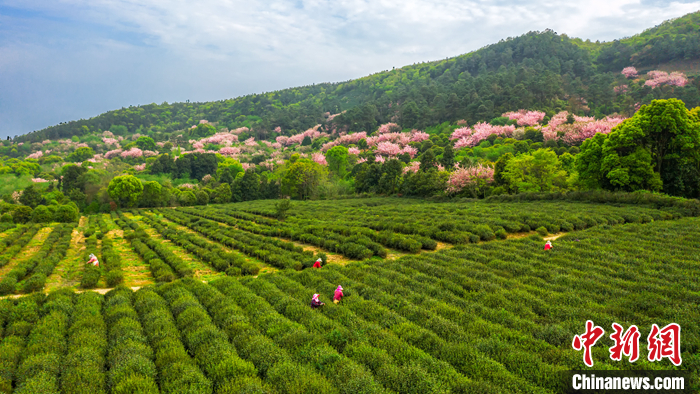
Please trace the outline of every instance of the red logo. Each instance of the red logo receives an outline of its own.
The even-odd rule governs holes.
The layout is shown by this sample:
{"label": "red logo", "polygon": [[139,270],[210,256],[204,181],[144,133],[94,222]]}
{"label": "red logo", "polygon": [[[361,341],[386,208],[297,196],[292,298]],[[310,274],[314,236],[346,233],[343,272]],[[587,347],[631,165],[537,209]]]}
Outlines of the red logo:
{"label": "red logo", "polygon": [[663,358],[667,358],[676,366],[681,365],[682,361],[680,353],[680,333],[681,329],[679,325],[675,323],[672,323],[661,329],[655,324],[652,325],[652,329],[648,337],[648,350],[649,348],[648,360],[652,362],[662,360]]}
{"label": "red logo", "polygon": [[576,335],[573,340],[572,345],[575,350],[580,351],[583,347],[584,351],[583,361],[589,367],[593,366],[591,351],[591,347],[603,336],[604,330],[598,326],[594,326],[594,324],[590,319],[586,323],[586,333],[582,335]]}

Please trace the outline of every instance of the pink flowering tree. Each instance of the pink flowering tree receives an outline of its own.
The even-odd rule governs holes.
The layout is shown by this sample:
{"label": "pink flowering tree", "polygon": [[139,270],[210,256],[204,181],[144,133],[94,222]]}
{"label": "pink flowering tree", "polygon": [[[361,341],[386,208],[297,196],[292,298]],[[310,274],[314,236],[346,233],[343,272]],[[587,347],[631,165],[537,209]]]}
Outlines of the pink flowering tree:
{"label": "pink flowering tree", "polygon": [[430,135],[429,134],[419,130],[412,130],[411,133],[411,137],[410,142],[421,142],[429,139]]}
{"label": "pink flowering tree", "polygon": [[138,158],[143,156],[143,152],[141,149],[134,147],[133,146],[130,150],[121,152],[121,157],[126,158]]}
{"label": "pink flowering tree", "polygon": [[[322,153],[318,152],[314,152],[311,157],[313,161],[321,165],[326,166],[327,166],[328,162],[327,164],[326,158]],[[340,149],[342,148],[337,148]]]}
{"label": "pink flowering tree", "polygon": [[449,194],[459,194],[463,192],[467,193],[475,198],[483,196],[487,187],[493,182],[494,172],[494,168],[480,165],[474,167],[464,168],[460,167],[450,174],[447,184],[446,192]]}
{"label": "pink flowering tree", "polygon": [[515,112],[509,112],[502,114],[503,117],[507,117],[512,120],[515,120],[519,126],[533,126],[537,125],[542,122],[546,114],[540,111],[531,111],[522,110]]}
{"label": "pink flowering tree", "polygon": [[395,123],[385,123],[387,124],[383,124],[378,128],[377,133],[380,134],[392,133],[401,131],[401,127]]}
{"label": "pink flowering tree", "polygon": [[486,139],[493,134],[504,137],[511,137],[515,129],[515,125],[503,126],[494,126],[484,122],[479,122],[471,129],[466,127],[457,129],[452,134],[451,139],[457,139],[454,148],[456,149],[460,149],[464,147],[472,147],[477,145],[482,141]]}
{"label": "pink flowering tree", "polygon": [[137,171],[144,171],[146,168],[146,164],[144,164],[146,163],[134,166],[134,169]]}
{"label": "pink flowering tree", "polygon": [[114,149],[116,150],[112,150],[105,153],[104,157],[107,159],[111,159],[111,158],[119,156],[124,151],[121,149]]}
{"label": "pink flowering tree", "polygon": [[360,149],[359,149],[355,147],[352,147],[348,149],[348,153],[351,154],[357,155],[360,154]]}
{"label": "pink flowering tree", "polygon": [[646,86],[649,86],[653,89],[662,85],[677,86],[682,87],[688,85],[688,80],[684,73],[676,72],[671,72],[670,74],[662,71],[655,70],[647,73],[650,78],[645,83]]}
{"label": "pink flowering tree", "polygon": [[629,66],[631,67],[626,67],[623,69],[621,73],[627,78],[635,78],[638,76],[638,72],[635,67],[633,67]]}
{"label": "pink flowering tree", "polygon": [[403,168],[403,174],[405,174],[409,172],[417,173],[419,171],[420,167],[420,161],[411,161],[407,166]]}
{"label": "pink flowering tree", "polygon": [[42,151],[38,151],[36,152],[31,154],[27,156],[27,159],[38,159],[43,156],[43,152]]}
{"label": "pink flowering tree", "polygon": [[400,146],[391,142],[380,142],[377,147],[377,152],[382,155],[387,156],[394,157],[402,153],[402,150]]}

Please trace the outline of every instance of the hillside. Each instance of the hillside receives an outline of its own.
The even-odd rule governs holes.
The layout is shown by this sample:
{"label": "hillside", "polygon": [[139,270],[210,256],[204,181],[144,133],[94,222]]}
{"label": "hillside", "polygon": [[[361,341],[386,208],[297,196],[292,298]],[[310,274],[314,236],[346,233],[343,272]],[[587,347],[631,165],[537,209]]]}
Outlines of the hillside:
{"label": "hillside", "polygon": [[[490,119],[504,112],[523,108],[544,110],[550,115],[563,109],[596,117],[627,111],[625,98],[614,95],[613,89],[624,67],[637,66],[640,70],[663,69],[664,64],[675,61],[692,61],[700,58],[700,11],[665,23],[632,37],[605,43],[585,42],[549,31],[529,33],[516,38],[510,38],[467,54],[444,60],[412,65],[389,71],[383,71],[360,79],[338,83],[325,83],[206,103],[166,103],[124,108],[106,113],[93,118],[60,124],[16,138],[16,142],[38,142],[47,139],[69,138],[73,136],[110,129],[112,125],[124,125],[129,133],[153,133],[156,140],[166,140],[169,133],[185,129],[204,118],[230,129],[246,126],[253,129],[258,140],[275,136],[275,128],[280,127],[282,135],[291,135],[314,126],[324,119],[324,113],[346,113],[334,119],[335,123],[352,131],[369,131],[380,124],[393,121],[405,128],[423,128],[432,125],[464,118],[469,124]],[[668,91],[647,89],[638,92],[630,99],[645,105],[655,98],[679,97],[691,108],[700,105],[699,80],[693,80],[687,88]]]}

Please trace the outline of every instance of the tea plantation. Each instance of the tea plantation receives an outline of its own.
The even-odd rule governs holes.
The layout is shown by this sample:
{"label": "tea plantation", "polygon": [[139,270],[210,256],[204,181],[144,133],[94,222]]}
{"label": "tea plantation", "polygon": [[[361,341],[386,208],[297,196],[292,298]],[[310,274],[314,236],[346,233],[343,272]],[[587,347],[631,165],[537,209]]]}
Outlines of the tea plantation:
{"label": "tea plantation", "polygon": [[[594,369],[678,369],[690,372],[697,393],[700,362],[700,219],[693,205],[601,203],[564,201],[432,202],[394,198],[295,202],[282,221],[274,200],[190,208],[144,209],[85,217],[77,224],[7,226],[0,229],[0,366],[0,393],[537,393],[564,393],[566,371],[584,369],[583,352],[572,349],[573,336],[584,333],[587,319],[604,328],[605,334],[592,349]],[[680,324],[682,365],[676,368],[669,360],[647,362],[647,337],[653,324],[663,327],[670,323]],[[612,324],[640,327],[640,356],[636,362],[610,360]],[[342,284],[345,296],[338,306],[332,303],[333,289]],[[315,292],[327,305],[313,311],[308,303]],[[92,253],[101,261],[98,267],[84,264]],[[553,238],[554,248],[545,252],[543,238]],[[325,262],[321,269],[310,268],[319,257]]]}

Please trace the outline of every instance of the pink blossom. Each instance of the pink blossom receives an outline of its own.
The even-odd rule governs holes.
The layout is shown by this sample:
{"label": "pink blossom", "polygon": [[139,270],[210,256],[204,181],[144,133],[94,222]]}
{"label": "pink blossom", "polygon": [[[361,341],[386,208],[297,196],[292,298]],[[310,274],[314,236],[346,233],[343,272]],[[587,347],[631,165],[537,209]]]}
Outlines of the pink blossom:
{"label": "pink blossom", "polygon": [[345,113],[345,111],[340,112],[342,113],[333,114],[329,115],[327,119],[325,120],[328,122],[332,121],[334,118],[343,113]]}
{"label": "pink blossom", "polygon": [[131,140],[135,141],[136,140],[143,135],[139,134],[141,133],[136,133],[131,136]]}
{"label": "pink blossom", "polygon": [[409,154],[411,158],[413,158],[417,155],[418,151],[416,148],[407,145],[405,146],[404,146],[401,153],[405,154]]}
{"label": "pink blossom", "polygon": [[275,142],[270,145],[273,149],[277,149],[278,150],[282,148],[282,144],[281,144],[277,142]]}
{"label": "pink blossom", "polygon": [[578,122],[571,125],[566,125],[569,127],[559,127],[565,132],[563,139],[566,143],[571,144],[580,143],[598,133],[609,134],[614,127],[623,122],[626,119],[622,117],[607,117],[601,120],[588,122]]}
{"label": "pink blossom", "polygon": [[196,143],[195,141],[192,145],[194,149],[201,149],[205,146],[204,145],[202,142],[198,141]]}
{"label": "pink blossom", "polygon": [[242,127],[235,129],[230,132],[237,135],[245,132],[247,133],[251,130],[247,127]]}
{"label": "pink blossom", "polygon": [[250,137],[244,141],[244,144],[247,146],[255,146],[259,145],[255,142],[255,138],[254,137]]}
{"label": "pink blossom", "polygon": [[317,163],[323,165],[327,165],[327,162],[325,157],[322,153],[318,152],[316,152],[312,154],[312,160]]}
{"label": "pink blossom", "polygon": [[624,84],[623,85],[615,86],[614,88],[614,92],[617,94],[623,94],[628,92],[628,85]]}
{"label": "pink blossom", "polygon": [[241,163],[242,168],[243,166],[244,171],[246,171],[251,168],[255,168],[255,164],[251,163]]}
{"label": "pink blossom", "polygon": [[461,119],[456,122],[456,124],[459,126],[468,126],[468,124],[466,120],[462,119]]}
{"label": "pink blossom", "polygon": [[199,121],[199,124],[205,124],[209,123],[208,120],[205,120],[203,119]]}
{"label": "pink blossom", "polygon": [[47,140],[49,139],[42,141],[43,146],[44,145],[52,143],[51,142],[51,140]]}
{"label": "pink blossom", "polygon": [[302,143],[305,138],[308,137],[312,140],[314,140],[321,137],[328,136],[328,134],[324,132],[319,132],[318,129],[321,125],[316,125],[315,127],[307,130],[299,134],[294,135],[290,137],[285,141],[287,146],[291,145],[296,144],[298,145]]}
{"label": "pink blossom", "polygon": [[493,182],[494,172],[493,168],[478,165],[478,166],[466,168],[458,168],[450,174],[447,184],[446,193],[458,193],[466,187],[478,187],[481,182],[488,184]]}
{"label": "pink blossom", "polygon": [[429,134],[422,131],[416,130],[412,130],[411,135],[411,142],[421,142],[429,139],[430,138]]}
{"label": "pink blossom", "polygon": [[24,145],[24,142],[20,142],[19,141],[18,146],[20,146]]}
{"label": "pink blossom", "polygon": [[383,156],[377,155],[375,157],[375,162],[379,163],[383,163],[385,162],[385,158]]}
{"label": "pink blossom", "polygon": [[108,130],[107,130],[102,133],[103,137],[111,138],[114,137],[114,134]]}
{"label": "pink blossom", "polygon": [[359,164],[367,162],[367,159],[365,158],[361,158],[357,160],[357,164]]}
{"label": "pink blossom", "polygon": [[105,158],[110,159],[114,157],[118,156],[123,152],[122,149],[114,149],[116,150],[112,150],[105,153]]}
{"label": "pink blossom", "polygon": [[273,131],[276,133],[281,133],[282,131],[280,126],[276,126],[278,127],[275,127]]}
{"label": "pink blossom", "polygon": [[143,156],[143,152],[140,148],[132,147],[129,151],[125,151],[121,152],[121,156],[125,158],[134,158],[141,157]]}
{"label": "pink blossom", "polygon": [[36,152],[31,154],[27,156],[27,159],[38,159],[43,156],[43,152],[42,151],[38,151]]}
{"label": "pink blossom", "polygon": [[[552,117],[548,124],[551,129],[556,130],[561,125],[566,123],[569,113],[566,111],[561,111]],[[595,120],[595,117],[587,117],[574,115],[574,122],[589,122]]]}
{"label": "pink blossom", "polygon": [[348,153],[351,154],[356,154],[354,155],[360,154],[360,149],[359,149],[355,147],[352,147],[348,149]]}
{"label": "pink blossom", "polygon": [[355,133],[341,136],[335,140],[324,144],[321,149],[324,152],[333,147],[339,145],[343,145],[356,144],[363,139],[367,139],[367,134],[363,131],[364,132]]}
{"label": "pink blossom", "polygon": [[19,203],[19,200],[23,193],[23,190],[18,190],[20,191],[14,191],[12,194],[12,198],[15,203]]}
{"label": "pink blossom", "polygon": [[672,72],[669,74],[663,71],[653,70],[646,74],[652,78],[645,82],[645,85],[652,87],[652,89],[662,85],[666,85],[684,87],[688,82],[688,80],[684,73],[678,72]]}
{"label": "pink blossom", "polygon": [[437,164],[438,171],[445,171],[445,169],[443,165],[439,164]]}
{"label": "pink blossom", "polygon": [[218,144],[223,144],[227,143],[230,144],[238,141],[238,135],[232,133],[226,132],[219,132],[210,137],[200,140],[201,143],[205,145],[210,143],[220,145]]}
{"label": "pink blossom", "polygon": [[391,157],[396,156],[402,152],[400,146],[396,144],[389,142],[382,142],[378,144],[377,148],[377,152],[382,155],[393,156]]}
{"label": "pink blossom", "polygon": [[136,165],[134,167],[135,170],[138,171],[144,171],[146,167],[146,166],[145,162],[144,164]]}
{"label": "pink blossom", "polygon": [[503,117],[507,117],[512,120],[516,120],[519,126],[534,126],[540,123],[544,118],[546,114],[540,111],[531,111],[521,110],[517,112],[509,112],[502,114]]}
{"label": "pink blossom", "polygon": [[625,67],[622,71],[621,73],[627,78],[635,78],[638,76],[638,72],[635,67]]}
{"label": "pink blossom", "polygon": [[124,139],[124,137],[120,136],[117,137],[118,141],[123,141]]}
{"label": "pink blossom", "polygon": [[75,145],[77,147],[75,148],[88,147],[88,144],[86,143],[79,143]]}
{"label": "pink blossom", "polygon": [[403,168],[403,174],[405,174],[409,172],[417,173],[419,170],[420,166],[420,162],[418,161],[411,161],[407,166]]}
{"label": "pink blossom", "polygon": [[493,134],[506,137],[510,137],[515,129],[515,125],[503,126],[494,126],[484,122],[480,122],[475,125],[472,131],[467,128],[456,129],[452,134],[451,139],[459,139],[455,144],[455,149],[460,149],[464,147],[471,147],[475,146]]}
{"label": "pink blossom", "polygon": [[43,183],[48,182],[50,181],[45,179],[39,178],[32,178],[31,181],[35,183]]}
{"label": "pink blossom", "polygon": [[286,143],[289,138],[290,137],[284,136],[279,136],[277,137],[276,138],[276,142],[282,145],[286,145]]}
{"label": "pink blossom", "polygon": [[103,138],[102,139],[103,143],[107,144],[108,145],[118,145],[119,141],[113,138],[105,137]]}
{"label": "pink blossom", "polygon": [[194,125],[190,127],[192,128],[190,129],[194,129],[198,126]]}
{"label": "pink blossom", "polygon": [[196,185],[188,183],[185,183],[178,186],[180,188],[185,188],[192,189],[196,188]]}
{"label": "pink blossom", "polygon": [[144,150],[143,153],[144,157],[148,157],[157,156],[158,154],[158,152],[148,150]]}
{"label": "pink blossom", "polygon": [[385,123],[387,124],[383,124],[378,128],[377,133],[380,134],[392,133],[401,131],[401,127],[398,125],[394,123]]}
{"label": "pink blossom", "polygon": [[161,148],[165,145],[165,142],[156,142],[156,145]]}

